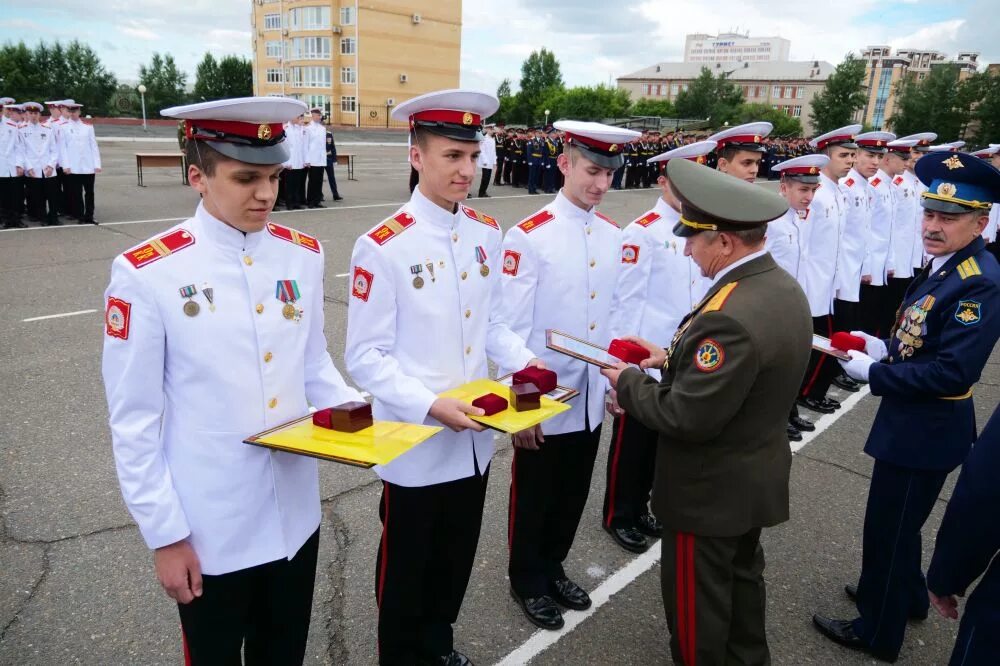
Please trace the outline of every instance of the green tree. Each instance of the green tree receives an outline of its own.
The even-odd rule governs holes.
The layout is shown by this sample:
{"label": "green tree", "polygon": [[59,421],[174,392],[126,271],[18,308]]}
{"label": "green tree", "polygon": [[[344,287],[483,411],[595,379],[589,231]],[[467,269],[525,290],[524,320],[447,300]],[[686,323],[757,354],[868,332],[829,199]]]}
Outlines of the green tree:
{"label": "green tree", "polygon": [[83,113],[96,116],[106,115],[110,112],[114,93],[118,84],[115,76],[106,70],[97,55],[89,46],[74,40],[65,48],[64,55],[66,65],[64,87],[59,94],[59,98],[71,98],[84,105]]}
{"label": "green tree", "polygon": [[193,90],[193,95],[196,100],[211,100],[219,98],[218,92],[221,87],[221,82],[219,72],[219,64],[210,52],[206,52],[202,60],[197,66],[195,76],[195,84]]}
{"label": "green tree", "polygon": [[863,86],[865,74],[865,63],[850,52],[828,78],[822,91],[814,97],[810,117],[817,135],[851,124],[854,113],[864,106],[867,99]]}
{"label": "green tree", "polygon": [[65,48],[58,42],[51,45],[41,42],[35,47],[30,49],[22,42],[15,44],[9,42],[0,48],[0,70],[3,80],[2,87],[5,94],[21,101],[35,101],[42,102],[55,98],[71,98],[85,105],[84,113],[92,115],[106,115],[110,109],[117,82],[114,76],[106,71],[94,51],[77,41],[73,41]]}
{"label": "green tree", "polygon": [[972,113],[973,120],[977,123],[974,139],[978,145],[983,146],[1000,141],[1000,75],[985,72],[979,75],[978,96],[979,101]]}
{"label": "green tree", "polygon": [[495,122],[500,123],[506,123],[511,121],[514,106],[517,101],[511,90],[511,82],[509,78],[505,78],[498,87],[496,95],[500,103],[499,109],[493,117]]}
{"label": "green tree", "polygon": [[640,99],[633,104],[629,112],[632,116],[652,116],[664,118],[668,118],[675,117],[676,111],[673,104],[668,100]]}
{"label": "green tree", "polygon": [[960,69],[954,65],[939,65],[932,68],[925,80],[919,81],[909,77],[901,81],[896,90],[896,104],[892,116],[887,123],[896,134],[904,135],[925,131],[935,131],[943,142],[962,137],[972,116],[972,107],[980,88],[980,77],[975,77],[962,81],[960,75]]}
{"label": "green tree", "polygon": [[567,89],[552,89],[542,98],[542,102],[535,111],[534,118],[543,118],[546,108],[550,111],[549,120],[553,121],[562,118],[571,118],[575,120],[596,121],[625,116],[628,112],[630,101],[627,91],[602,85],[591,87],[584,86]]}
{"label": "green tree", "polygon": [[734,121],[735,125],[757,121],[764,121],[771,122],[774,127],[770,135],[777,137],[797,137],[803,135],[803,128],[799,118],[791,116],[780,110],[774,109],[765,104],[744,104],[740,108]]}
{"label": "green tree", "polygon": [[251,61],[234,55],[230,55],[220,59],[218,67],[222,97],[241,97],[253,95],[253,70]]}
{"label": "green tree", "polygon": [[530,123],[537,119],[535,113],[545,96],[555,91],[564,89],[564,85],[559,64],[553,52],[543,49],[532,52],[522,64],[521,71],[520,88],[512,108],[512,120],[519,122]]}
{"label": "green tree", "polygon": [[155,51],[148,65],[140,65],[139,74],[139,82],[147,88],[146,96],[147,113],[154,117],[163,109],[175,105],[182,104],[186,98],[185,86],[187,75],[178,69],[172,55],[168,54],[162,56]]}
{"label": "green tree", "polygon": [[674,105],[677,115],[686,118],[708,118],[715,126],[734,120],[743,102],[743,93],[741,88],[728,81],[726,72],[715,76],[709,68],[703,67],[699,75],[686,90],[681,91],[677,96]]}

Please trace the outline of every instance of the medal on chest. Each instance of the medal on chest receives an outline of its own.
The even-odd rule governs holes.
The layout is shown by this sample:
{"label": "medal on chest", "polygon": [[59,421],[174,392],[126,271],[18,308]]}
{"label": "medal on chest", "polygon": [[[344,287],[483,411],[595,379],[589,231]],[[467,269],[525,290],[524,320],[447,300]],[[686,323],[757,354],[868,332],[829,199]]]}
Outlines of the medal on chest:
{"label": "medal on chest", "polygon": [[909,358],[924,345],[923,337],[927,332],[926,322],[927,316],[935,302],[935,296],[928,295],[920,301],[909,306],[899,318],[897,327],[894,334],[895,339],[899,341],[897,349],[902,360]]}
{"label": "medal on chest", "polygon": [[278,280],[276,286],[276,298],[284,304],[282,308],[282,316],[287,320],[297,323],[302,320],[303,310],[296,305],[301,296],[296,280]]}
{"label": "medal on chest", "polygon": [[419,274],[423,272],[423,267],[420,263],[410,266],[410,271],[414,276],[412,283],[413,287],[417,289],[421,289],[424,285],[424,278]]}
{"label": "medal on chest", "polygon": [[192,284],[180,288],[179,290],[181,297],[187,299],[183,306],[183,313],[191,318],[199,314],[200,310],[199,304],[193,300],[193,298],[197,292],[196,286]]}
{"label": "medal on chest", "polygon": [[490,272],[489,266],[487,264],[487,256],[485,250],[482,246],[477,246],[475,251],[476,255],[476,260],[480,265],[480,273],[483,278],[487,277]]}
{"label": "medal on chest", "polygon": [[209,310],[214,313],[216,309],[214,302],[214,288],[208,285],[208,283],[204,283],[202,289],[202,293],[205,297],[209,304]]}

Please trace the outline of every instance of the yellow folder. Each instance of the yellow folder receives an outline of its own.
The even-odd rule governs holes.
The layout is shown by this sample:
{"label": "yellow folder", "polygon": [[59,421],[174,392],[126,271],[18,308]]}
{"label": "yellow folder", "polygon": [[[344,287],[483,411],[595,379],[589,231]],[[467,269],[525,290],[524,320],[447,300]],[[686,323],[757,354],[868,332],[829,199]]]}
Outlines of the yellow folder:
{"label": "yellow folder", "polygon": [[[570,405],[554,400],[545,395],[541,396],[540,409],[519,412],[510,407],[503,411],[491,416],[470,416],[471,419],[494,429],[507,433],[514,433],[531,428],[561,413],[571,409]],[[494,393],[509,400],[510,387],[489,379],[479,379],[440,394],[441,397],[452,397],[471,404],[473,400],[489,393]]]}

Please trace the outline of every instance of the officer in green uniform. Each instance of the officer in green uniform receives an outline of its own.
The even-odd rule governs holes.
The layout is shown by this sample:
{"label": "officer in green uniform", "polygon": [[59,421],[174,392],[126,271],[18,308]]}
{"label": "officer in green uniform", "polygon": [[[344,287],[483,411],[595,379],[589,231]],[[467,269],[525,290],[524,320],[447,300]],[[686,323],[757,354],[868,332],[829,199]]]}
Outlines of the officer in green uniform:
{"label": "officer in green uniform", "polygon": [[685,251],[713,283],[700,303],[681,323],[668,350],[632,337],[653,352],[641,367],[664,367],[661,382],[626,364],[603,371],[616,391],[617,404],[659,435],[653,493],[653,511],[664,526],[662,545],[662,591],[675,663],[686,665],[770,664],[765,628],[764,555],[759,541],[762,529],[788,520],[791,455],[785,431],[787,417],[807,367],[813,328],[807,299],[793,277],[779,268],[763,246],[768,222],[782,216],[789,207],[784,199],[769,191],[686,160],[670,160],[665,171],[683,210],[673,233],[687,238]]}

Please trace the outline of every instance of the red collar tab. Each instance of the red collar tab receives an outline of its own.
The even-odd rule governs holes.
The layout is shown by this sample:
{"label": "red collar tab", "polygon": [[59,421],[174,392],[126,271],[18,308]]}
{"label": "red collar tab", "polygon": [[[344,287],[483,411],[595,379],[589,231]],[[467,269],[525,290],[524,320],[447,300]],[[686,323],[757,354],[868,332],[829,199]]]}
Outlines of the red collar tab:
{"label": "red collar tab", "polygon": [[837,136],[832,136],[817,142],[816,148],[820,150],[832,144],[843,143],[849,143],[853,142],[854,138],[852,135],[839,135]]}
{"label": "red collar tab", "polygon": [[566,132],[565,138],[565,142],[569,144],[579,143],[587,147],[599,150],[612,155],[620,153],[622,149],[622,145],[615,143],[609,143],[600,141],[592,138],[569,132]]}
{"label": "red collar tab", "polygon": [[261,124],[238,121],[200,120],[186,119],[185,124],[185,135],[188,140],[194,139],[199,140],[238,143],[261,146],[274,145],[284,138],[284,126],[280,123],[267,123]]}
{"label": "red collar tab", "polygon": [[731,143],[740,144],[760,144],[762,137],[759,135],[736,135],[727,137],[718,140],[718,147],[721,148],[726,145]]}
{"label": "red collar tab", "polygon": [[429,122],[437,122],[444,123],[466,127],[476,127],[481,126],[482,122],[481,115],[468,112],[449,110],[440,110],[436,109],[417,112],[410,117],[410,123],[411,129],[416,121]]}

